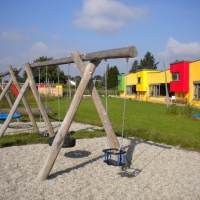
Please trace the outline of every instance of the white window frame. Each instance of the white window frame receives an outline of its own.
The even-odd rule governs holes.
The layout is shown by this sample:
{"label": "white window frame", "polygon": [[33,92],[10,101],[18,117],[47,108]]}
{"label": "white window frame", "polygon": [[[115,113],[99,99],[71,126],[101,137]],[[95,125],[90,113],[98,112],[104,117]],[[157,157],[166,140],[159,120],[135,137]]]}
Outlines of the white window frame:
{"label": "white window frame", "polygon": [[132,95],[132,87],[133,86],[129,85],[127,86],[126,87],[126,94],[128,95]]}
{"label": "white window frame", "polygon": [[[153,85],[149,85],[149,96],[154,97],[159,97],[160,95],[160,84],[151,84]],[[152,91],[151,89],[152,86]]]}
{"label": "white window frame", "polygon": [[193,83],[194,87],[194,97],[192,97],[196,100],[200,100],[200,82],[195,82]]}
{"label": "white window frame", "polygon": [[172,81],[179,81],[180,79],[180,75],[179,77],[180,73],[178,72],[173,72],[172,75]]}

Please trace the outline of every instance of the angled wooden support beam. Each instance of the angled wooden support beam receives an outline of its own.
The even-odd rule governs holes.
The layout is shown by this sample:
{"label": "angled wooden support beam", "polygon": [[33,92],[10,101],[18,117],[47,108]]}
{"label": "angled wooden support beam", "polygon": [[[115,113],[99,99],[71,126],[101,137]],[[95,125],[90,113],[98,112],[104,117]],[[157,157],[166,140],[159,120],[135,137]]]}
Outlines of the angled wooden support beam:
{"label": "angled wooden support beam", "polygon": [[[106,112],[106,111],[100,98],[97,90],[92,79],[91,79],[89,83],[88,84],[88,88],[90,92],[94,102],[95,106],[100,118],[104,128],[106,132],[109,143],[110,144],[112,148],[119,149],[120,146],[118,141],[111,124]],[[81,73],[82,74],[83,74],[85,70],[85,66],[80,56],[76,51],[73,55],[74,61],[76,65],[79,69]]]}
{"label": "angled wooden support beam", "polygon": [[2,101],[3,97],[5,97],[12,83],[12,79],[10,79],[6,86],[5,87],[4,89],[1,85],[1,87],[2,91],[0,97],[0,103]]}
{"label": "angled wooden support beam", "polygon": [[[7,100],[10,107],[11,109],[13,105],[9,94],[8,91],[9,87],[6,87],[9,86],[12,84],[12,78],[8,83],[5,88],[3,89],[2,85],[1,87],[2,91],[3,91],[0,96],[0,102],[1,102],[4,96],[5,96]],[[18,118],[15,120],[18,122],[20,122],[20,119]]]}
{"label": "angled wooden support beam", "polygon": [[[58,132],[51,147],[50,151],[42,169],[38,175],[37,179],[40,181],[46,180],[52,168],[55,161],[64,142],[65,137],[69,129],[73,119],[75,115],[80,103],[85,90],[92,77],[97,65],[101,62],[99,61],[91,61],[86,67],[85,71],[83,75],[79,85],[73,99],[66,115]],[[74,54],[75,53],[72,53],[72,58]]]}
{"label": "angled wooden support beam", "polygon": [[[8,91],[8,90],[10,87],[13,81],[11,78],[10,80],[7,84],[5,88],[3,90],[3,87],[0,88],[2,88],[2,92],[0,96],[0,100],[1,102],[4,96],[5,96]],[[15,76],[18,75],[21,70],[21,67],[16,68],[18,69],[14,68],[13,71],[13,72]],[[6,75],[10,74],[9,70],[8,72],[2,73],[0,76],[2,76],[2,77]]]}
{"label": "angled wooden support beam", "polygon": [[[33,115],[31,110],[29,106],[25,97],[24,95],[22,98],[22,101],[25,107],[26,111],[27,112],[33,127],[34,131],[35,132],[39,132],[39,130]],[[9,65],[9,72],[12,78],[14,84],[18,91],[20,91],[21,88],[20,87],[16,79],[15,73],[14,72],[11,65],[10,67]]]}
{"label": "angled wooden support beam", "polygon": [[28,82],[28,78],[22,87],[20,91],[18,96],[17,97],[9,113],[7,118],[6,119],[4,123],[1,127],[0,132],[0,137],[2,137],[6,130],[10,122],[11,121],[14,114],[24,94],[27,88],[29,83]]}
{"label": "angled wooden support beam", "polygon": [[38,91],[36,85],[32,71],[32,69],[30,67],[29,63],[24,63],[24,65],[27,75],[28,79],[27,79],[31,88],[32,92],[37,103],[40,111],[45,123],[46,127],[46,128],[48,132],[51,137],[54,136],[54,132],[51,124],[47,114],[44,106],[41,99]]}
{"label": "angled wooden support beam", "polygon": [[[14,68],[13,70],[16,75],[19,74],[20,70],[21,72],[21,67],[17,67],[19,68]],[[9,71],[2,73],[0,73],[0,78],[5,77],[3,76],[9,75]]]}

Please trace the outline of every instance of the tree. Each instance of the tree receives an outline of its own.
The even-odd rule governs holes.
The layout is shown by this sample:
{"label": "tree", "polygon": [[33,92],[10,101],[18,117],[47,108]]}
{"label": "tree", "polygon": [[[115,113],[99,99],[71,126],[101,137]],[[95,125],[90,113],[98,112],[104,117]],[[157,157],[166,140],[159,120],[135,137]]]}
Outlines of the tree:
{"label": "tree", "polygon": [[[59,69],[59,66],[57,65],[52,65],[54,66],[40,67],[40,68],[38,67],[34,72],[34,78],[37,83],[43,83],[48,81],[51,82],[57,83],[58,81],[58,74],[59,76],[59,82],[62,83],[66,83],[67,77],[68,76],[65,76],[63,71]],[[43,56],[33,61],[35,62],[33,63],[37,62],[41,62],[46,61],[54,59],[49,57],[49,58]],[[23,76],[24,80],[26,80],[27,76],[25,70]],[[47,81],[46,79],[47,77]]]}
{"label": "tree", "polygon": [[107,87],[108,89],[115,88],[118,84],[118,78],[119,72],[117,67],[116,66],[109,68],[109,69],[107,73]]}
{"label": "tree", "polygon": [[79,84],[81,80],[81,76],[76,76],[75,79],[76,84],[79,85]]}
{"label": "tree", "polygon": [[106,71],[103,75],[102,78],[101,86],[105,88],[105,74],[106,72],[107,77],[106,75],[106,80],[108,77],[108,72],[110,68],[108,63],[107,65],[106,67]]}
{"label": "tree", "polygon": [[94,80],[101,80],[103,78],[99,75],[95,75],[97,76],[94,76]]}
{"label": "tree", "polygon": [[158,63],[155,64],[155,60],[153,55],[148,51],[147,52],[144,57],[144,58],[140,60],[139,70],[140,69],[157,69],[157,66],[156,66]]}
{"label": "tree", "polygon": [[18,83],[23,83],[24,81],[24,80],[20,75],[16,75],[16,79]]}
{"label": "tree", "polygon": [[135,60],[132,65],[132,67],[129,72],[132,73],[136,73],[138,69],[139,65],[138,60]]}

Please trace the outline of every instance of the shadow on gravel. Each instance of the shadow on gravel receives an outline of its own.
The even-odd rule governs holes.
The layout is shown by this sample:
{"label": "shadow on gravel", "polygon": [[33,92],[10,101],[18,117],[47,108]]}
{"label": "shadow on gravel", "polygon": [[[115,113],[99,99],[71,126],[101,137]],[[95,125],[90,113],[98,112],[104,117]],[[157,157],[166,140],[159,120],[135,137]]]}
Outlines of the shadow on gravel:
{"label": "shadow on gravel", "polygon": [[[126,138],[130,140],[130,145],[129,145],[123,148],[125,149],[128,148],[126,152],[126,159],[127,169],[128,167],[129,171],[123,171],[119,173],[118,174],[122,177],[133,178],[140,174],[144,168],[145,168],[157,157],[166,149],[171,149],[171,147],[170,146],[154,143],[143,140],[139,140],[131,138]],[[147,151],[152,146],[157,146],[164,150],[162,150],[156,154],[154,155],[152,155],[152,158],[140,169],[136,169],[130,167],[134,164],[131,162],[133,162],[140,158],[141,155]],[[143,143],[147,144],[147,147],[143,149],[144,150],[140,152],[138,156],[133,159],[134,151],[136,147],[136,145],[140,144]]]}
{"label": "shadow on gravel", "polygon": [[91,153],[92,152],[86,151],[76,150],[78,151],[73,151],[65,153],[64,156],[67,157],[72,158],[76,158],[74,159],[79,158],[88,157]]}
{"label": "shadow on gravel", "polygon": [[[66,173],[70,173],[71,171],[76,170],[83,167],[96,161],[100,159],[102,159],[103,156],[102,155],[97,157],[82,163],[70,168],[68,168],[64,170],[51,174],[48,178],[48,180],[56,178],[56,177]],[[91,154],[90,151],[89,153]]]}
{"label": "shadow on gravel", "polygon": [[118,173],[121,177],[132,178],[133,178],[140,174],[141,171],[142,173],[142,170],[137,169],[133,169],[133,172],[125,171],[121,171],[123,172]]}
{"label": "shadow on gravel", "polygon": [[[142,171],[144,169],[166,149],[171,149],[171,147],[166,145],[158,144],[146,141],[133,139],[131,138],[126,138],[130,140],[130,145],[124,147],[124,149],[127,149],[126,158],[127,168],[130,170],[126,171],[122,171],[119,173],[118,174],[122,177],[133,178],[139,175]],[[131,168],[131,165],[133,168],[133,165],[132,161],[135,161],[138,159],[140,159],[140,156],[147,151],[152,146],[156,146],[161,148],[161,151],[153,155],[149,159],[140,169],[137,169]],[[51,174],[48,178],[49,180],[52,179],[56,178],[56,177],[66,173],[70,173],[71,171],[76,170],[94,162],[98,160],[103,158],[103,155],[101,155],[95,158],[91,159],[90,159],[73,167]],[[76,159],[79,158],[87,157],[92,153],[88,151],[76,150],[78,151],[74,151],[65,153],[65,157],[74,158]],[[140,144],[143,143],[148,144],[146,148],[143,149],[137,156],[138,157],[134,157],[134,160],[133,160],[133,156],[136,145]]]}

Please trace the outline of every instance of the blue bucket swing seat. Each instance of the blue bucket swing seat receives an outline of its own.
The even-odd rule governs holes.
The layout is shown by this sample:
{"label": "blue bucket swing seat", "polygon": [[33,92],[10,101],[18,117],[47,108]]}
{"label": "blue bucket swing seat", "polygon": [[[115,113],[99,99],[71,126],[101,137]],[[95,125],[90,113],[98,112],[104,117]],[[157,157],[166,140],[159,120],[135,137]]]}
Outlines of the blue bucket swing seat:
{"label": "blue bucket swing seat", "polygon": [[[3,113],[1,114],[0,115],[0,120],[6,120],[8,116],[8,114]],[[20,118],[22,116],[20,114],[16,113],[12,116],[12,119]]]}

